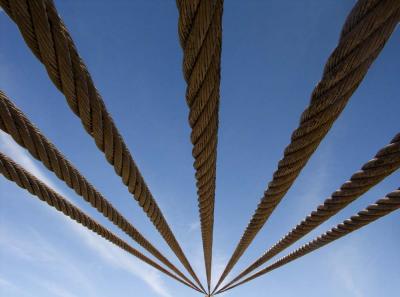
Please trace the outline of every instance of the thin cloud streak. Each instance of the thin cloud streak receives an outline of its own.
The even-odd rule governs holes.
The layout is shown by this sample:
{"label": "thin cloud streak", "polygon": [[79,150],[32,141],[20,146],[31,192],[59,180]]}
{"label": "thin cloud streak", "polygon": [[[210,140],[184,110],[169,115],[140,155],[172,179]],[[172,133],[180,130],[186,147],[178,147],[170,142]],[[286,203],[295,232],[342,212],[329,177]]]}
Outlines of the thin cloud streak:
{"label": "thin cloud streak", "polygon": [[200,222],[198,221],[194,221],[196,222],[191,222],[193,223],[189,224],[189,231],[190,233],[195,231],[200,230]]}
{"label": "thin cloud streak", "polygon": [[19,294],[17,295],[21,297],[24,296],[29,296],[25,290],[23,290],[16,285],[12,282],[2,276],[0,276],[0,293],[5,294],[6,292],[9,293],[14,293]]}
{"label": "thin cloud streak", "polygon": [[11,289],[14,290],[18,288],[11,282],[4,278],[0,276],[0,288],[9,289]]}
{"label": "thin cloud streak", "polygon": [[[215,249],[214,250],[213,259],[213,263],[212,278],[211,282],[214,286],[216,284],[223,271],[228,260],[228,255],[225,253],[220,252]],[[224,283],[227,281],[225,280],[223,283]]]}
{"label": "thin cloud streak", "polygon": [[86,245],[91,249],[106,263],[114,267],[125,271],[135,277],[138,277],[143,280],[146,284],[150,286],[153,291],[164,297],[171,297],[162,280],[160,274],[153,269],[140,262],[131,256],[109,242],[99,237],[90,231],[86,230],[76,223],[70,220],[70,227],[74,230],[74,234],[78,234]]}
{"label": "thin cloud streak", "polygon": [[25,149],[21,147],[12,139],[10,135],[0,130],[0,150],[11,158],[24,168],[30,172],[49,187],[54,190],[68,199],[61,189],[56,187],[54,184],[43,172],[35,163],[33,159],[27,154]]}
{"label": "thin cloud streak", "polygon": [[357,297],[362,297],[367,295],[366,292],[370,291],[368,287],[370,274],[365,269],[360,271],[360,267],[362,267],[362,263],[366,263],[368,260],[368,256],[363,253],[362,243],[353,238],[352,241],[352,245],[337,248],[331,252],[330,258],[330,267],[333,267],[334,273],[333,273],[335,280],[338,284],[342,284],[343,289],[349,292],[349,295]]}
{"label": "thin cloud streak", "polygon": [[304,180],[302,184],[298,185],[301,191],[297,198],[303,203],[299,203],[298,206],[300,210],[304,210],[304,206],[309,207],[309,206],[314,207],[321,203],[330,193],[326,193],[324,192],[329,184],[329,164],[332,159],[330,151],[330,147],[324,149],[317,158],[313,164],[312,171],[304,177]]}
{"label": "thin cloud streak", "polygon": [[54,283],[46,282],[48,281],[43,281],[41,284],[42,287],[47,291],[51,293],[52,293],[53,296],[62,297],[78,297],[78,295],[74,294],[62,287],[61,287]]}
{"label": "thin cloud streak", "polygon": [[[42,236],[35,230],[28,227],[23,234],[12,225],[0,227],[0,249],[2,254],[11,256],[41,268],[51,272],[49,276],[56,275],[62,275],[63,279],[68,280],[68,283],[74,283],[84,291],[86,296],[97,296],[96,292],[89,277],[79,269],[80,262],[71,257],[63,250],[59,248]],[[43,279],[35,279],[35,283],[43,285]],[[18,289],[23,290],[24,288],[14,284]],[[32,279],[32,275],[27,275],[27,279]],[[63,288],[59,287],[60,292]],[[21,271],[22,275],[25,272]]]}

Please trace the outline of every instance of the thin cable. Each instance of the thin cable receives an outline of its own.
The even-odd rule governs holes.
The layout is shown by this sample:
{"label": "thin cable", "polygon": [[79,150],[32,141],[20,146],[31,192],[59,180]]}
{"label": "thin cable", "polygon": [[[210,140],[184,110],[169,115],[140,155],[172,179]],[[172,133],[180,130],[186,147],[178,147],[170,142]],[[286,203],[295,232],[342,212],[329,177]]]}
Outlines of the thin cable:
{"label": "thin cable", "polygon": [[278,167],[246,229],[235,249],[213,292],[215,292],[250,244],[296,179],[305,165],[346,105],[351,96],[357,88],[371,65],[383,48],[398,23],[400,16],[400,0],[359,0],[348,16],[343,28],[338,45],[327,61],[322,78],[312,93],[310,104],[302,114],[299,127],[293,132],[290,143],[284,151],[284,158],[278,163]]}
{"label": "thin cable", "polygon": [[195,287],[193,283],[148,241],[133,225],[129,223],[97,189],[92,185],[87,180],[40,131],[11,101],[0,89],[0,129],[10,135],[18,144],[27,149],[32,156],[43,163],[52,172],[69,187],[111,221],[140,245],[163,263],[190,284]]}
{"label": "thin cable", "polygon": [[108,112],[103,101],[94,84],[86,66],[80,57],[73,41],[63,22],[60,18],[52,0],[0,0],[0,4],[6,12],[17,25],[25,41],[35,55],[45,66],[50,78],[59,90],[65,95],[67,102],[72,110],[81,120],[83,125],[87,132],[95,141],[98,148],[104,153],[107,160],[114,167],[116,174],[120,176],[122,180],[169,246],[199,286],[203,289],[201,284],[180,246],[144,180],[112,118]]}
{"label": "thin cable", "polygon": [[22,188],[28,190],[33,195],[40,199],[80,224],[84,226],[129,253],[167,275],[185,285],[200,292],[201,291],[180,279],[132,247],[93,219],[56,192],[47,186],[27,171],[12,160],[0,152],[0,173],[6,178],[16,183]]}
{"label": "thin cable", "polygon": [[272,264],[249,277],[233,286],[231,286],[222,291],[223,290],[218,291],[217,294],[231,289],[247,282],[265,274],[286,264],[324,246],[354,231],[359,229],[392,212],[400,208],[400,187],[398,189],[386,195],[386,197],[381,199],[370,205],[364,210],[360,211],[357,215],[351,217],[335,227],[291,253]]}
{"label": "thin cable", "polygon": [[210,1],[206,0],[193,1],[189,0],[176,0],[179,11],[179,36],[184,54],[183,59],[183,70],[185,79],[187,83],[186,100],[190,110],[189,115],[189,123],[192,129],[191,138],[193,146],[192,154],[195,159],[194,166],[196,173],[198,200],[206,273],[208,290],[210,289],[212,258],[212,252],[216,175],[218,120],[220,89],[220,78],[222,23],[223,0]]}
{"label": "thin cable", "polygon": [[400,168],[400,132],[392,139],[391,143],[380,150],[373,159],[364,164],[360,170],[351,176],[350,180],[346,181],[343,185],[321,204],[286,235],[243,271],[231,281],[221,289],[221,291],[230,286],[263,264],[310,232],[336,214],[362,195],[385,178]]}

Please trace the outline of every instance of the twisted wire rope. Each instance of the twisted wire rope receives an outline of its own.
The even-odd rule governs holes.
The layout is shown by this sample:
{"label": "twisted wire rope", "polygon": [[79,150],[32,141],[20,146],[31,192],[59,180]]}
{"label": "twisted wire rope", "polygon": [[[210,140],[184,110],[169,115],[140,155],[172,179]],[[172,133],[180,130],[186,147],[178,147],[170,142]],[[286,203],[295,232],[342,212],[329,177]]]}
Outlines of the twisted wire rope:
{"label": "twisted wire rope", "polygon": [[61,180],[72,189],[87,202],[91,204],[96,209],[140,245],[191,285],[197,287],[162,254],[131,224],[126,219],[74,166],[71,162],[66,159],[63,155],[41,132],[27,117],[23,112],[14,105],[4,92],[0,90],[0,129],[11,136],[18,144],[28,150],[31,155],[36,159],[40,161]]}
{"label": "twisted wire rope", "polygon": [[221,293],[243,284],[267,273],[303,256],[324,246],[377,220],[400,208],[400,187],[398,189],[388,194],[383,198],[370,205],[364,210],[346,220],[298,249],[270,265],[240,282],[223,290],[218,291],[217,294]]}
{"label": "twisted wire rope", "polygon": [[221,289],[222,290],[232,285],[294,243],[336,214],[362,195],[385,178],[397,170],[400,166],[400,133],[398,133],[391,141],[388,145],[381,149],[375,156],[375,157],[363,165],[361,169],[352,175],[350,179],[346,182],[328,198],[295,227],[261,256]]}
{"label": "twisted wire rope", "polygon": [[213,291],[214,293],[243,254],[291,186],[311,156],[345,107],[350,98],[361,82],[373,62],[383,48],[399,21],[400,15],[400,0],[359,0],[353,8],[346,20],[342,30],[338,44],[326,63],[321,81],[317,85],[312,93],[310,103],[301,116],[299,127],[293,132],[290,143],[284,151],[284,158],[279,161],[277,169],[243,234]]}
{"label": "twisted wire rope", "polygon": [[192,154],[195,159],[194,164],[198,198],[198,203],[201,225],[201,229],[208,290],[210,290],[214,213],[216,178],[217,143],[218,129],[218,119],[220,88],[220,78],[222,23],[223,0],[212,1],[208,0],[191,1],[187,0],[176,0],[179,11],[179,19],[178,28],[181,45],[184,53],[183,60],[183,67],[184,77],[187,83],[186,98],[189,109],[189,123],[192,129],[191,136],[193,147]]}
{"label": "twisted wire rope", "polygon": [[0,172],[5,178],[18,184],[21,188],[25,189],[38,198],[56,209],[80,224],[129,253],[144,262],[181,283],[191,288],[200,292],[200,290],[179,278],[134,248],[97,222],[63,197],[47,186],[42,182],[11,159],[0,152]]}
{"label": "twisted wire rope", "polygon": [[94,84],[86,66],[80,57],[73,41],[63,22],[59,16],[52,0],[0,0],[0,5],[4,10],[17,25],[26,43],[35,55],[45,67],[50,78],[56,86],[65,96],[68,104],[72,110],[80,119],[87,133],[94,139],[97,146],[104,154],[108,162],[114,167],[116,174],[120,176],[123,182],[142,208],[171,249],[199,286],[204,290],[198,278],[186,257],[144,180],[112,118],[108,112],[102,99]]}
{"label": "twisted wire rope", "polygon": [[[255,237],[291,186],[309,159],[342,111],[390,36],[400,19],[400,2],[395,0],[360,0],[353,8],[343,27],[338,45],[327,61],[322,78],[312,93],[310,104],[301,116],[299,127],[293,132],[290,143],[284,151],[284,155],[255,212],[215,288],[214,293]],[[0,0],[0,5],[18,26],[26,42],[36,56],[44,65],[52,81],[65,96],[69,105],[110,163],[181,262],[204,292],[201,284],[168,225],[125,144],[93,83],[91,78],[51,0]],[[187,83],[186,99],[190,110],[189,121],[192,130],[191,139],[193,144],[204,254],[208,286],[210,290],[213,219],[215,192],[220,73],[222,1],[191,1],[177,0],[180,15],[179,24],[179,35],[184,54],[184,76]],[[237,284],[233,284],[332,216],[398,168],[399,134],[388,147],[383,149],[345,184],[297,226],[241,274],[217,293],[228,290],[288,263],[361,227],[391,212],[400,207],[400,191],[396,190],[358,214],[292,253]],[[38,131],[29,121],[13,118],[13,123],[3,119],[11,116],[10,107],[2,98],[6,96],[0,91],[1,116],[0,127],[26,148],[72,188],[125,232],[129,223],[86,181],[68,161],[56,158],[62,156],[47,139],[31,135],[32,131]],[[88,225],[90,229],[156,268],[197,291],[202,292],[182,274],[185,281],[166,270],[127,244],[74,207],[50,189],[43,189],[44,185],[0,152],[0,170],[4,175],[73,219]],[[163,263],[179,274],[179,270],[148,243],[167,263]],[[147,245],[139,233],[131,236]]]}

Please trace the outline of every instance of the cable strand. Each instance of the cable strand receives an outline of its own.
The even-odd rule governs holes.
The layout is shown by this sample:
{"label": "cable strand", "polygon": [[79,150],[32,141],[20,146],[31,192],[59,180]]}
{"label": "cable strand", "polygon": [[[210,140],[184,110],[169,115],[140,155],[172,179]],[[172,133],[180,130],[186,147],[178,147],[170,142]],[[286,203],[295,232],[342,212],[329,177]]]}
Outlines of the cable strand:
{"label": "cable strand", "polygon": [[398,133],[387,146],[379,150],[375,157],[363,165],[360,170],[353,174],[350,179],[346,182],[328,198],[305,218],[280,240],[269,249],[261,256],[221,289],[222,290],[232,285],[257,268],[296,242],[323,223],[325,222],[380,182],[394,172],[400,168],[400,133]]}
{"label": "cable strand", "polygon": [[195,159],[194,164],[198,198],[198,203],[201,226],[202,239],[208,289],[210,291],[214,213],[216,178],[216,169],[217,149],[220,78],[222,23],[223,0],[210,1],[206,0],[193,1],[177,0],[179,15],[178,29],[181,45],[184,53],[183,60],[183,67],[184,77],[187,83],[186,98],[189,109],[189,123],[192,129],[191,138],[193,146],[192,154]]}
{"label": "cable strand", "polygon": [[382,49],[399,21],[400,15],[400,2],[396,0],[359,0],[350,13],[344,25],[337,47],[330,56],[325,66],[322,78],[313,91],[309,105],[301,116],[299,127],[293,132],[290,143],[284,151],[284,157],[278,164],[278,168],[275,173],[243,234],[221,276],[213,292],[215,292],[243,254],[296,179],[311,156],[345,107],[351,96],[361,82],[367,71]]}
{"label": "cable strand", "polygon": [[192,286],[176,276],[144,255],[97,222],[90,217],[59,194],[47,186],[30,173],[2,153],[0,151],[0,172],[5,178],[18,184],[21,188],[25,189],[38,198],[48,204],[80,224],[129,253],[142,261],[181,283],[191,288],[200,292],[200,290]]}
{"label": "cable strand", "polygon": [[400,208],[400,188],[388,194],[383,198],[370,205],[364,210],[344,221],[340,224],[321,235],[293,252],[284,257],[240,282],[223,290],[222,289],[215,294],[221,293],[250,281],[271,271],[289,263],[330,243],[379,219]]}
{"label": "cable strand", "polygon": [[91,205],[145,249],[187,282],[196,287],[193,283],[162,254],[131,224],[127,221],[125,217],[121,214],[115,208],[74,166],[71,162],[66,159],[63,155],[41,132],[27,117],[25,114],[14,105],[4,92],[0,90],[0,129],[11,136],[19,145],[27,149],[32,156],[43,163],[47,169],[54,172],[59,179],[63,181],[80,196]]}
{"label": "cable strand", "polygon": [[198,285],[202,287],[198,278],[191,266],[151,193],[126,145],[94,84],[85,64],[80,57],[73,41],[63,22],[59,16],[52,0],[0,0],[0,4],[4,10],[17,25],[25,41],[34,54],[42,63],[45,67],[51,80],[64,95],[70,108],[81,120],[82,124],[89,135],[94,139],[97,146],[105,155],[108,162],[114,167],[115,171],[121,178],[123,182],[142,208],[171,249]]}

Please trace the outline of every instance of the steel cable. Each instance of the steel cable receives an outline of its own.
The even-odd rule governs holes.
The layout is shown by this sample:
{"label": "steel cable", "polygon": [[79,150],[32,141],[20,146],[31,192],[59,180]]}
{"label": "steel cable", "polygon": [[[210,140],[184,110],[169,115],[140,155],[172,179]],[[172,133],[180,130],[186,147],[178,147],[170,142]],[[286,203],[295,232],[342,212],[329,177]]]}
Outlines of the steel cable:
{"label": "steel cable", "polygon": [[16,183],[22,188],[27,190],[32,194],[80,224],[134,256],[181,283],[191,288],[200,292],[200,290],[185,282],[138,251],[107,229],[98,223],[63,197],[47,186],[27,171],[12,160],[0,152],[0,173],[4,175],[4,177]]}
{"label": "steel cable", "polygon": [[364,210],[360,211],[357,215],[355,215],[313,240],[291,253],[235,285],[219,291],[216,293],[221,293],[243,284],[265,274],[286,264],[326,245],[354,231],[359,229],[392,212],[400,208],[400,188],[386,195],[386,197],[381,199],[370,205]]}
{"label": "steel cable", "polygon": [[201,284],[180,246],[144,180],[112,118],[108,112],[102,99],[94,84],[86,66],[80,57],[73,41],[63,22],[59,16],[52,0],[0,0],[0,4],[4,10],[17,25],[25,41],[35,55],[45,66],[50,78],[56,86],[65,96],[68,104],[72,110],[80,119],[88,134],[94,139],[97,146],[105,155],[106,159],[113,167],[124,183],[172,250],[199,286],[203,289]]}
{"label": "steel cable", "polygon": [[299,127],[293,132],[290,143],[284,151],[284,158],[278,162],[278,167],[246,229],[236,247],[213,292],[215,292],[250,244],[296,179],[305,165],[346,105],[351,96],[357,88],[373,62],[383,48],[399,21],[400,15],[400,0],[360,0],[355,5],[347,18],[342,30],[339,42],[336,48],[330,56],[325,66],[322,78],[312,93],[310,104],[302,114]]}
{"label": "steel cable", "polygon": [[351,176],[350,180],[346,181],[345,183],[320,205],[287,234],[255,261],[231,281],[220,290],[223,290],[232,285],[285,249],[300,239],[343,209],[385,178],[397,170],[400,166],[400,132],[392,139],[391,143],[380,150],[373,159],[364,164],[360,170]]}
{"label": "steel cable", "polygon": [[85,200],[128,235],[136,242],[149,252],[192,286],[197,287],[163,255],[131,224],[114,207],[71,163],[63,155],[41,132],[11,101],[0,89],[0,129],[10,135],[18,144],[27,149],[32,156],[43,163],[49,170],[55,173],[58,178]]}
{"label": "steel cable", "polygon": [[193,1],[183,0],[176,0],[179,11],[179,36],[184,54],[183,59],[183,67],[184,77],[187,83],[186,100],[189,107],[189,123],[192,129],[191,138],[193,146],[192,154],[195,159],[194,166],[196,173],[198,199],[202,238],[208,288],[210,291],[210,286],[212,259],[212,251],[215,197],[218,121],[220,89],[220,78],[222,23],[223,0],[210,1],[206,0]]}

